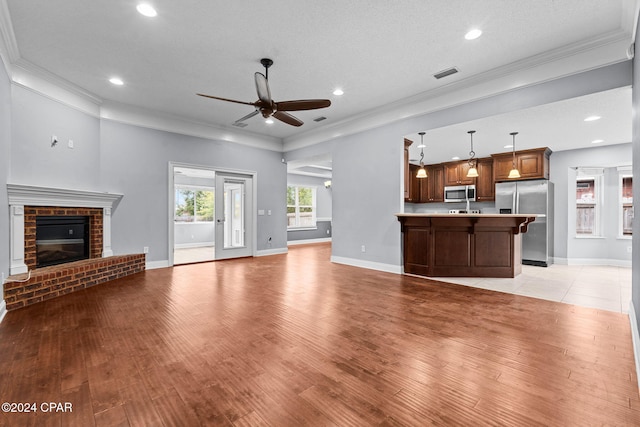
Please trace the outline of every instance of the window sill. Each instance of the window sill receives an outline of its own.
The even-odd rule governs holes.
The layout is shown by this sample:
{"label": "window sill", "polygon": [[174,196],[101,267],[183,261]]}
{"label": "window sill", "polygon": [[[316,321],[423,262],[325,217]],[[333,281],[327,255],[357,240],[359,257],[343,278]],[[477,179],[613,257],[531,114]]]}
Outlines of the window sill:
{"label": "window sill", "polygon": [[317,227],[298,227],[294,228],[287,228],[287,231],[310,231],[317,230]]}
{"label": "window sill", "polygon": [[630,235],[625,235],[623,236],[618,236],[617,239],[620,240],[632,240],[632,236]]}
{"label": "window sill", "polygon": [[599,236],[581,235],[576,235],[575,238],[578,239],[605,239],[607,238],[603,236]]}

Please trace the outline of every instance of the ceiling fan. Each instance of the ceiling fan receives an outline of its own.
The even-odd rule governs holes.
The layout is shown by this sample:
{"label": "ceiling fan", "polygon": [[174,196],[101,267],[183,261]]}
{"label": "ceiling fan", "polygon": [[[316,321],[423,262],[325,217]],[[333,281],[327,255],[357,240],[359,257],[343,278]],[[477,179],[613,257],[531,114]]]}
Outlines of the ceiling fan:
{"label": "ceiling fan", "polygon": [[255,111],[235,121],[235,123],[240,123],[260,113],[265,118],[272,116],[277,119],[292,126],[301,126],[303,122],[286,111],[292,111],[311,110],[329,107],[332,101],[325,99],[318,99],[296,100],[276,102],[272,99],[268,84],[268,69],[274,62],[268,58],[264,58],[259,61],[265,68],[265,74],[258,72],[255,73],[255,81],[257,94],[259,99],[253,103],[240,101],[198,93],[199,96],[231,102],[254,106]]}

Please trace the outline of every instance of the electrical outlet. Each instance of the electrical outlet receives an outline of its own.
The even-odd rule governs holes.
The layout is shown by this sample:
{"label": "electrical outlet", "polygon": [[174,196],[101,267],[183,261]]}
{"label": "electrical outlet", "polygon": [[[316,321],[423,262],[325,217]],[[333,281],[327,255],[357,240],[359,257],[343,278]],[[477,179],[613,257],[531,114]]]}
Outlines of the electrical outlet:
{"label": "electrical outlet", "polygon": [[68,148],[73,149],[74,147],[74,141],[71,139],[69,139],[68,142]]}
{"label": "electrical outlet", "polygon": [[361,248],[361,252],[364,253],[366,252],[366,248],[365,245],[362,245]]}
{"label": "electrical outlet", "polygon": [[55,147],[57,145],[58,141],[57,137],[56,135],[52,135],[51,138],[51,147]]}
{"label": "electrical outlet", "polygon": [[149,252],[149,247],[146,247],[146,245],[143,249],[143,253],[146,254],[150,253]]}
{"label": "electrical outlet", "polygon": [[330,234],[330,230],[328,228],[326,231],[327,236],[328,235]]}

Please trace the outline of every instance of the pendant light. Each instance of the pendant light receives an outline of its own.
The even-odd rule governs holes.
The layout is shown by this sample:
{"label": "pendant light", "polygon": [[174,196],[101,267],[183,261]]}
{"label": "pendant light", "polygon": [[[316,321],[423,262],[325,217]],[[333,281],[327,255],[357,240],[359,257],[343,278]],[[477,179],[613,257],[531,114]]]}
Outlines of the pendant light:
{"label": "pendant light", "polygon": [[473,135],[476,131],[474,130],[470,130],[472,131],[468,131],[471,140],[470,145],[471,149],[469,153],[470,157],[468,161],[469,167],[469,168],[468,172],[466,176],[470,178],[474,178],[479,176],[478,173],[476,166],[477,166],[477,160],[474,160],[475,156],[475,153],[473,149]]}
{"label": "pendant light", "polygon": [[515,153],[515,136],[519,133],[517,132],[511,132],[510,135],[512,135],[513,139],[513,152],[512,169],[509,173],[508,178],[513,179],[520,178],[520,174],[516,166]]}
{"label": "pendant light", "polygon": [[424,148],[425,146],[423,141],[423,137],[425,133],[426,132],[419,132],[419,134],[421,138],[421,145],[420,143],[421,151],[420,164],[420,168],[417,173],[416,178],[427,178],[427,175],[423,160],[424,160]]}

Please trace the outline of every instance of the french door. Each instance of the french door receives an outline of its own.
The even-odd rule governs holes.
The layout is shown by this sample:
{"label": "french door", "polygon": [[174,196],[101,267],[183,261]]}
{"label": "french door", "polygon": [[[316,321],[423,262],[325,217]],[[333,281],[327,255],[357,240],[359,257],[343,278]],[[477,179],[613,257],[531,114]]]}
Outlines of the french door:
{"label": "french door", "polygon": [[253,199],[253,177],[246,175],[216,172],[215,179],[216,184],[215,199],[215,260],[251,256],[253,255],[253,219],[252,215],[253,209],[252,203]]}

